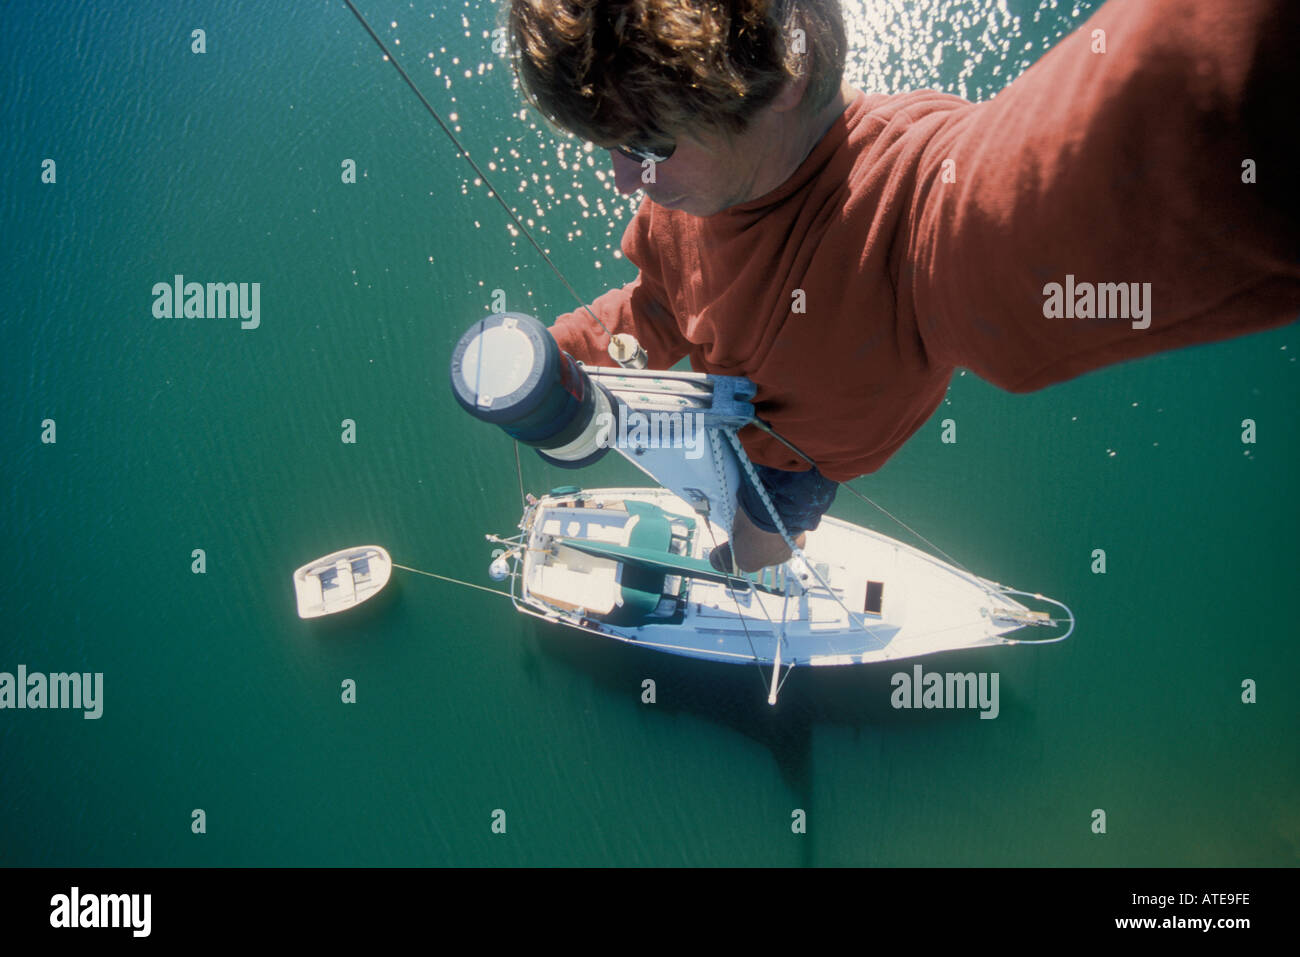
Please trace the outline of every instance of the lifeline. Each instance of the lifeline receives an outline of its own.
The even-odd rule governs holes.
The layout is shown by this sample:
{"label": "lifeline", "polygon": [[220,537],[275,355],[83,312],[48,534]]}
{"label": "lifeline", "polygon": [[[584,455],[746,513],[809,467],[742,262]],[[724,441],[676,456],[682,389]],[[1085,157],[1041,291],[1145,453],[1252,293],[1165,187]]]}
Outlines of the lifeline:
{"label": "lifeline", "polygon": [[101,717],[103,706],[103,673],[53,673],[48,676],[38,672],[28,673],[26,666],[19,664],[16,675],[8,672],[0,672],[0,709],[84,708],[83,719],[97,719]]}

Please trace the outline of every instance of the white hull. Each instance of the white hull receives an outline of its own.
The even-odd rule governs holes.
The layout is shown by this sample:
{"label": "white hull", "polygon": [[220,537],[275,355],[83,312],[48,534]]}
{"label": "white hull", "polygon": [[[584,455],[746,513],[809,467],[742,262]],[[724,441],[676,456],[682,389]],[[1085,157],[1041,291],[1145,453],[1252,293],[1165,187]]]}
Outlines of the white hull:
{"label": "white hull", "polygon": [[388,582],[391,575],[392,563],[389,553],[380,546],[370,545],[340,550],[322,557],[296,570],[293,576],[299,617],[309,619],[337,613],[355,607],[376,595]]}
{"label": "white hull", "polygon": [[[512,595],[520,611],[596,634],[676,654],[717,661],[773,663],[779,654],[781,665],[842,665],[908,659],[943,651],[1019,643],[1006,636],[1031,624],[1059,623],[1031,610],[1010,595],[1038,598],[1065,610],[1072,631],[1074,617],[1058,602],[1005,588],[879,533],[828,517],[808,536],[804,553],[816,574],[799,575],[791,565],[765,570],[765,580],[775,593],[747,589],[732,583],[686,577],[678,580],[685,594],[663,599],[657,614],[634,626],[613,624],[601,618],[619,617],[622,564],[563,545],[565,541],[592,541],[626,545],[630,518],[622,503],[629,500],[657,505],[672,522],[674,545],[686,559],[706,559],[712,545],[726,541],[726,531],[697,515],[679,498],[663,489],[602,489],[542,498],[525,513],[516,550]],[[791,576],[790,595],[786,596],[785,575]]]}

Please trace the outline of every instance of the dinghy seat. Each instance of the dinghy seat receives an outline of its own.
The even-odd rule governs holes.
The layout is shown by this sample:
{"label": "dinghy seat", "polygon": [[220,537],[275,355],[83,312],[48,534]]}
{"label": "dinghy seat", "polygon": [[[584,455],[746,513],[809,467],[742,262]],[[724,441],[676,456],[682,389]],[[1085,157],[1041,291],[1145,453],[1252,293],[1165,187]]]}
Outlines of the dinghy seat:
{"label": "dinghy seat", "polygon": [[355,597],[355,586],[350,562],[341,559],[335,566],[336,572],[335,582],[338,592],[334,597],[334,601],[342,603],[351,602]]}
{"label": "dinghy seat", "polygon": [[299,596],[299,611],[311,611],[321,608],[324,603],[322,584],[320,578],[313,574],[307,574],[300,583]]}

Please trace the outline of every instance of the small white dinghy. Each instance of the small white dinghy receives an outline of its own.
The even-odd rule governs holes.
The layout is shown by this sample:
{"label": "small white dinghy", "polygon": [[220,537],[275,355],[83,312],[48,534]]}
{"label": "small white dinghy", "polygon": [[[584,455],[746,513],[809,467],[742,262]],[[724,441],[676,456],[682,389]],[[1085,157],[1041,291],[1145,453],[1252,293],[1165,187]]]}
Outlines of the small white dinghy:
{"label": "small white dinghy", "polygon": [[295,571],[293,577],[299,617],[308,619],[336,613],[355,607],[380,592],[389,581],[392,568],[392,559],[385,549],[376,545],[367,545],[340,550],[315,560]]}

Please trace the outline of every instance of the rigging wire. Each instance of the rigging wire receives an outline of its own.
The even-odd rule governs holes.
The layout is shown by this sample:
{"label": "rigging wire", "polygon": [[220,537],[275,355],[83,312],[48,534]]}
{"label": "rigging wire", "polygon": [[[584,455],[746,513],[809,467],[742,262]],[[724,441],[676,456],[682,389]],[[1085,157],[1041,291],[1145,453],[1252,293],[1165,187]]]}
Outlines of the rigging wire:
{"label": "rigging wire", "polygon": [[826,591],[829,597],[843,610],[850,625],[856,625],[878,640],[873,628],[862,621],[843,602],[836,591],[806,557],[798,544],[789,534],[767,491],[739,439],[736,429],[728,428],[722,430],[731,444],[739,463],[770,515],[780,535],[791,553],[791,560],[800,562]]}
{"label": "rigging wire", "polygon": [[[760,667],[759,679],[766,691],[767,683],[763,675],[763,670],[734,590],[729,581],[724,581],[724,585],[735,606],[737,618],[740,622],[747,638],[755,664]],[[725,471],[722,459],[723,445],[716,432],[710,431],[709,440],[716,475],[722,488],[726,487]],[[700,514],[715,551],[719,546],[713,532],[711,516],[707,509]],[[734,515],[729,502],[720,502],[724,525],[723,528],[730,528],[734,523]],[[740,574],[733,547],[730,551],[730,572],[736,575]]]}
{"label": "rigging wire", "polygon": [[583,309],[591,316],[606,334],[612,336],[610,331],[579,294],[519,218],[504,200],[487,175],[476,162],[389,50],[351,0],[342,0],[348,7],[393,66],[455,146],[461,155],[488,187],[490,193],[501,206],[517,228],[530,242]]}
{"label": "rigging wire", "polygon": [[526,510],[527,508],[527,501],[522,476],[522,470],[519,453],[519,444],[516,439],[513,444],[514,446],[514,455],[521,502],[521,507]]}
{"label": "rigging wire", "polygon": [[[737,618],[741,623],[755,663],[759,670],[758,675],[761,685],[766,693],[767,689],[767,682],[764,677],[763,664],[759,659],[737,598],[728,576],[724,572],[724,585],[736,608]],[[712,524],[707,515],[701,515],[704,524],[715,549],[718,547],[712,528]],[[755,593],[754,599],[759,601],[761,607],[761,602]],[[733,551],[733,571],[735,566]]]}
{"label": "rigging wire", "polygon": [[[855,496],[872,506],[954,565],[973,577],[980,578],[941,548],[876,502],[855,488],[848,482],[838,483]],[[755,415],[750,423],[774,438],[785,446],[814,468],[819,468],[815,461],[791,442],[778,433],[768,424]]]}

